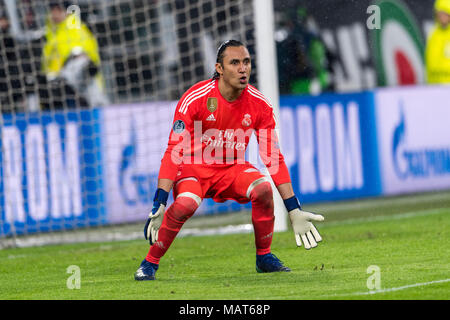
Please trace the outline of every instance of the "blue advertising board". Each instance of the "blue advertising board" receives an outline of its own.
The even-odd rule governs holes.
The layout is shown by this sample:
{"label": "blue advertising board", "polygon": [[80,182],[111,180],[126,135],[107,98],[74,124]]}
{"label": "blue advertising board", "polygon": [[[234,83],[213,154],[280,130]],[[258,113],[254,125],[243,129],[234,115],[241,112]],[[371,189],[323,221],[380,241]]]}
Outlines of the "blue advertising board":
{"label": "blue advertising board", "polygon": [[371,91],[353,94],[328,94],[317,96],[282,96],[280,100],[280,121],[282,150],[291,175],[294,190],[303,203],[346,199],[379,195],[381,190],[378,161],[375,119],[374,95]]}
{"label": "blue advertising board", "polygon": [[393,195],[407,193],[442,190],[450,188],[450,128],[448,124],[450,117],[449,103],[450,99],[450,89],[446,86],[425,86],[421,87],[391,88],[378,89],[375,93],[377,128],[377,136],[380,164],[380,173],[384,195]]}
{"label": "blue advertising board", "polygon": [[104,204],[102,174],[102,162],[100,150],[100,135],[99,110],[84,110],[86,111],[53,112],[34,114],[3,114],[0,132],[0,144],[2,148],[0,155],[0,235],[20,234],[76,228],[86,226],[101,225],[107,222]]}

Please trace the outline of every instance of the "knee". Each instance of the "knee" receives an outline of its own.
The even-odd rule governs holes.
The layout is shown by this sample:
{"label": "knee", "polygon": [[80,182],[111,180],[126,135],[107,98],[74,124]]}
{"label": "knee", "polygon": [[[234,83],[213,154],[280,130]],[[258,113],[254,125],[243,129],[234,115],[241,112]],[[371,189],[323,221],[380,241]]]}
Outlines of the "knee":
{"label": "knee", "polygon": [[197,196],[193,194],[179,194],[172,205],[171,216],[173,218],[179,222],[184,222],[192,216],[195,212],[201,203],[201,199]]}
{"label": "knee", "polygon": [[250,199],[252,203],[257,203],[266,207],[273,207],[273,196],[272,187],[270,183],[266,181],[264,181],[254,186],[250,193]]}

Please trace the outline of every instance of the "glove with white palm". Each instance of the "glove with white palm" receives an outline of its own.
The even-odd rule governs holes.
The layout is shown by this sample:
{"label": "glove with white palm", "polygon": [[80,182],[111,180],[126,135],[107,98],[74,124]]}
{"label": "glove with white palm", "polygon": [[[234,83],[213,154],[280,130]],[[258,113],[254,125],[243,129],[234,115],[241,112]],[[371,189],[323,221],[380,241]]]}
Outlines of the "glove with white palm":
{"label": "glove with white palm", "polygon": [[315,226],[310,221],[323,221],[324,219],[323,215],[316,214],[302,210],[297,198],[294,196],[290,198],[283,201],[287,209],[292,226],[295,236],[297,246],[299,247],[303,244],[306,250],[308,249],[316,247],[318,242],[322,241],[321,237]]}
{"label": "glove with white palm", "polygon": [[144,228],[144,235],[146,240],[149,240],[150,245],[154,244],[158,238],[158,234],[163,218],[168,197],[169,194],[165,190],[158,188],[155,194],[152,211],[150,213]]}

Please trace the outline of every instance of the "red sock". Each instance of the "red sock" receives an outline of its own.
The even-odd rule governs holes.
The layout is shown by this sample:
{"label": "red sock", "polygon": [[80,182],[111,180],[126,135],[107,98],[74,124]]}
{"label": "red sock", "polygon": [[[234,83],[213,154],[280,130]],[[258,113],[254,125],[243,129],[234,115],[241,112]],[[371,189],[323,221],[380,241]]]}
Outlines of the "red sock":
{"label": "red sock", "polygon": [[252,221],[254,229],[255,237],[256,254],[260,255],[270,253],[274,226],[274,206],[272,188],[270,182],[264,182],[254,187],[250,194],[250,197],[252,205]]}
{"label": "red sock", "polygon": [[158,241],[151,246],[145,260],[155,264],[159,264],[159,260],[166,252],[170,246],[183,225],[194,213],[198,206],[197,202],[193,199],[188,197],[178,197],[176,200],[166,211],[163,218],[162,224],[159,230],[158,237]]}

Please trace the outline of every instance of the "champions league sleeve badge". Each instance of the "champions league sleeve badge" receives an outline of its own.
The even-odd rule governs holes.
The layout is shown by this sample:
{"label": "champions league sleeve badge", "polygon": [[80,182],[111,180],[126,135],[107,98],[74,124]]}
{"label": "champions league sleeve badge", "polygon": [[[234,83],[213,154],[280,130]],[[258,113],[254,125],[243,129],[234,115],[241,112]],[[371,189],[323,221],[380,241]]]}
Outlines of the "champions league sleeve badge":
{"label": "champions league sleeve badge", "polygon": [[173,126],[173,132],[179,134],[183,132],[185,128],[185,124],[182,120],[179,120],[175,121],[175,122]]}

